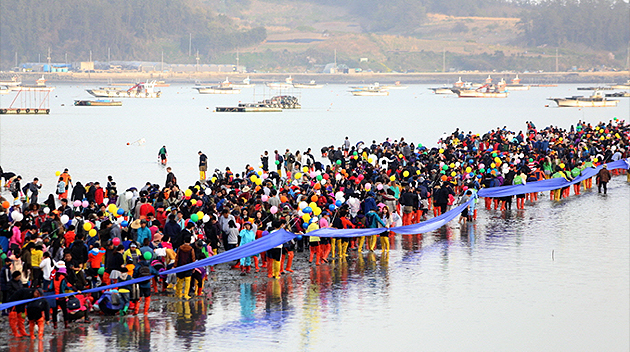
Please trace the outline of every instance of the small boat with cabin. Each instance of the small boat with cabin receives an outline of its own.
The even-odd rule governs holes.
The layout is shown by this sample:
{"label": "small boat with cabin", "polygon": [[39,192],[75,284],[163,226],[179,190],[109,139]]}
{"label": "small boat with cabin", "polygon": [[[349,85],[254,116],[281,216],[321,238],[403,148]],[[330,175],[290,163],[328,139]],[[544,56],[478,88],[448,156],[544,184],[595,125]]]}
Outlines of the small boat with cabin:
{"label": "small boat with cabin", "polygon": [[290,75],[287,79],[286,77],[284,84],[283,82],[274,82],[268,83],[266,84],[268,88],[276,90],[289,89],[294,87],[293,84],[293,79]]}
{"label": "small boat with cabin", "polygon": [[128,89],[113,87],[101,87],[98,89],[91,89],[85,90],[90,94],[96,97],[109,98],[159,98],[161,95],[161,91],[155,91],[156,80],[148,82],[141,82]]}
{"label": "small boat with cabin", "polygon": [[507,90],[510,91],[525,91],[530,89],[530,86],[521,84],[520,83],[521,80],[517,74],[515,78],[511,80],[511,84],[506,85]]}
{"label": "small boat with cabin", "polygon": [[241,88],[239,89],[246,88],[251,88],[255,86],[255,84],[252,84],[249,76],[247,76],[241,83],[237,82],[231,84],[232,87],[235,88]]}
{"label": "small boat with cabin", "polygon": [[457,82],[456,82],[452,85],[451,86],[445,85],[441,87],[433,88],[428,88],[431,90],[436,94],[455,94],[452,89],[471,89],[472,87],[471,83],[469,82],[463,82],[460,76]]}
{"label": "small boat with cabin", "polygon": [[315,83],[315,80],[312,80],[308,83],[293,83],[293,87],[295,88],[306,89],[319,89],[323,88],[323,84],[319,84]]}
{"label": "small boat with cabin", "polygon": [[[506,89],[506,85],[504,80],[502,80],[496,85],[492,85],[491,83],[487,83],[479,88],[473,89],[453,89],[453,93],[454,92],[461,98],[507,98],[509,93]],[[485,81],[488,82],[488,80]]]}
{"label": "small boat with cabin", "polygon": [[193,87],[201,94],[240,94],[242,90],[233,87],[231,81],[230,83],[227,77],[225,81],[220,83],[218,86],[202,87]]}

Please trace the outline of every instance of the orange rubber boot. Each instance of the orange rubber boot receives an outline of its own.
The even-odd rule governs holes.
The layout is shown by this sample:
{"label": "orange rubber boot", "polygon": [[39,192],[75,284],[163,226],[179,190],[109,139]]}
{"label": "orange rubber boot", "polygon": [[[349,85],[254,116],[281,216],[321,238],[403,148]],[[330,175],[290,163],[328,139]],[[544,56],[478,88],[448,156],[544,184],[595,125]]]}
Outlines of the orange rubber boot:
{"label": "orange rubber boot", "polygon": [[287,258],[286,271],[291,272],[293,272],[293,270],[291,269],[294,256],[294,251],[289,251],[287,255]]}

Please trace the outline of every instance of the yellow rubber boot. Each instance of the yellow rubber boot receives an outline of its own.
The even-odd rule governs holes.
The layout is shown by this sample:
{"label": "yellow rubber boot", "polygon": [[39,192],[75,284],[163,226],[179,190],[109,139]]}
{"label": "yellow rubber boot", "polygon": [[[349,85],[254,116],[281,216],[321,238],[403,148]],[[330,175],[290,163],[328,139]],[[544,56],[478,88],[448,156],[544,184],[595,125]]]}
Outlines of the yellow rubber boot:
{"label": "yellow rubber boot", "polygon": [[342,251],[339,252],[341,252],[341,256],[346,257],[347,257],[347,250],[349,243],[350,242],[342,242]]}
{"label": "yellow rubber boot", "polygon": [[358,240],[358,251],[360,254],[363,250],[363,246],[365,241],[365,236],[360,236]]}
{"label": "yellow rubber boot", "polygon": [[374,251],[376,249],[377,241],[377,237],[375,234],[374,236],[370,236],[369,241],[369,247],[370,251]]}
{"label": "yellow rubber boot", "polygon": [[381,246],[383,251],[389,252],[390,248],[390,246],[389,237],[383,236],[385,237],[381,237]]}
{"label": "yellow rubber boot", "polygon": [[176,297],[181,299],[183,296],[183,290],[184,282],[185,280],[181,278],[177,278],[176,288],[175,289]]}
{"label": "yellow rubber boot", "polygon": [[191,277],[189,276],[184,279],[185,282],[184,287],[184,291],[183,298],[187,300],[191,299],[191,297],[189,295],[190,288],[191,282]]}
{"label": "yellow rubber boot", "polygon": [[276,260],[274,260],[273,263],[273,276],[275,279],[279,279],[280,277],[280,270],[281,262]]}
{"label": "yellow rubber boot", "polygon": [[331,238],[331,258],[333,258],[334,260],[336,253],[336,245],[337,239],[333,238]]}

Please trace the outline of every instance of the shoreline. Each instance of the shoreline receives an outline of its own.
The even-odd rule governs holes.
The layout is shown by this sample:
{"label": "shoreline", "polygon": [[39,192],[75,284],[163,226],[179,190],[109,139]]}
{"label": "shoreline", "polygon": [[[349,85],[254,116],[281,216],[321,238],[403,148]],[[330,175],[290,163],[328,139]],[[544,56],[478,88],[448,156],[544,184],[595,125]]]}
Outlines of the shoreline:
{"label": "shoreline", "polygon": [[[62,83],[85,82],[92,82],[131,83],[147,80],[163,80],[167,83],[195,83],[195,81],[214,82],[222,81],[227,77],[234,82],[240,81],[248,77],[255,83],[261,83],[275,81],[283,81],[286,77],[291,76],[295,82],[307,82],[311,80],[324,84],[367,84],[375,82],[388,83],[399,81],[403,84],[445,84],[449,82],[454,82],[461,77],[463,81],[482,82],[490,75],[496,82],[502,78],[508,82],[516,76],[517,72],[444,72],[404,73],[369,73],[365,72],[346,74],[300,73],[291,72],[281,73],[249,73],[227,72],[152,72],[127,71],[123,72],[57,72],[53,73],[37,72],[4,72],[3,75],[18,75],[25,82],[34,81],[43,76],[49,81]],[[554,84],[577,83],[592,83],[605,84],[626,82],[630,77],[630,71],[611,72],[566,72],[518,73],[524,84]]]}

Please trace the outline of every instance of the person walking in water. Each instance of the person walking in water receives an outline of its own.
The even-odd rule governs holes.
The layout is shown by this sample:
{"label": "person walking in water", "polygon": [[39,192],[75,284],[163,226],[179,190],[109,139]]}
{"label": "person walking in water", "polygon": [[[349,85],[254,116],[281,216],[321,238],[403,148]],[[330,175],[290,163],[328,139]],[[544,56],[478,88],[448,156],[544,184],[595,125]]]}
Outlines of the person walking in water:
{"label": "person walking in water", "polygon": [[160,161],[162,164],[166,164],[167,162],[167,158],[168,154],[165,146],[164,146],[159,150],[158,155],[159,159],[160,157]]}
{"label": "person walking in water", "polygon": [[598,193],[601,193],[602,186],[604,190],[604,194],[607,194],[607,184],[610,180],[611,178],[611,174],[609,170],[608,171],[607,166],[608,165],[604,164],[597,174],[596,178],[597,182],[598,189]]}
{"label": "person walking in water", "polygon": [[198,152],[199,158],[199,164],[200,178],[201,182],[206,180],[207,162],[207,156],[200,151]]}

